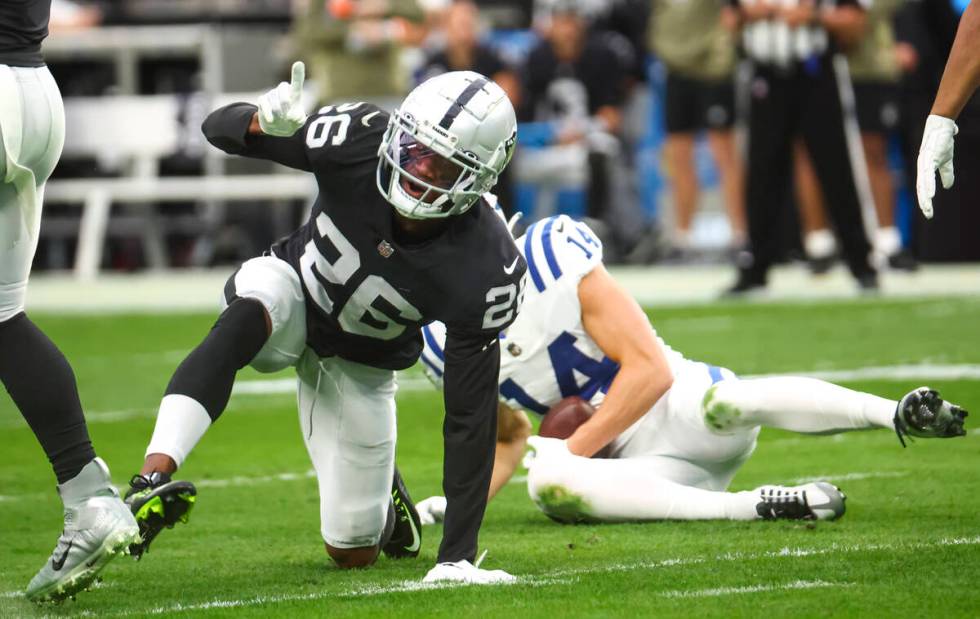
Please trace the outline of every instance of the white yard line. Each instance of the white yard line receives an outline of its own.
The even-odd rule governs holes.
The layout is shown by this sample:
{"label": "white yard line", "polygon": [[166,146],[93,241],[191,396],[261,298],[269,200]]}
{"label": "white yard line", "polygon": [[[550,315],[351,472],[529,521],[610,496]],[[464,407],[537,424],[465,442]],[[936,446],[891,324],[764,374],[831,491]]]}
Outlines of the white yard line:
{"label": "white yard line", "polygon": [[[817,378],[830,381],[883,380],[947,380],[980,379],[980,364],[903,364],[891,366],[880,366],[851,369],[833,370],[799,371],[745,375],[741,378],[763,378],[779,376],[797,376]],[[256,395],[289,394],[295,393],[295,379],[278,379],[239,381],[234,387],[233,395]],[[423,377],[405,376],[398,379],[399,389],[408,392],[434,390],[432,384]]]}
{"label": "white yard line", "polygon": [[[642,571],[709,563],[791,558],[795,559],[828,555],[899,550],[909,552],[955,546],[980,546],[980,536],[960,538],[944,538],[927,542],[904,544],[889,543],[844,545],[832,544],[817,548],[794,548],[786,547],[766,552],[732,552],[715,556],[672,558],[664,560],[593,566],[552,571],[539,575],[520,576],[517,582],[502,586],[544,586],[568,584],[577,581],[579,576],[607,573]],[[140,610],[122,611],[111,616],[153,615],[200,611],[215,608],[239,608],[295,601],[315,601],[328,598],[366,597],[444,589],[460,586],[454,583],[425,584],[415,580],[405,580],[386,585],[362,585],[346,591],[257,596],[249,598],[216,600],[192,604],[180,603]],[[821,586],[849,586],[855,583],[833,583],[822,581],[798,581],[780,585],[759,585],[701,590],[677,590],[660,593],[666,597],[690,598],[796,588],[803,589]],[[17,597],[22,593],[15,591],[0,593],[0,597]]]}
{"label": "white yard line", "polygon": [[[827,370],[772,373],[741,376],[747,379],[780,376],[802,376],[831,381],[846,382],[861,380],[899,381],[932,380],[980,380],[980,364],[920,364],[912,365],[879,366],[845,370]],[[236,382],[232,396],[294,395],[296,387],[296,378],[278,378],[274,379],[244,380]],[[143,408],[106,411],[92,411],[85,414],[90,423],[111,423],[156,417],[156,408]],[[405,392],[420,392],[433,390],[431,383],[423,377],[409,375],[398,378],[399,389]],[[8,418],[0,418],[0,429],[11,427],[27,427],[21,418],[12,416]]]}
{"label": "white yard line", "polygon": [[980,364],[901,364],[900,365],[867,367],[854,369],[788,372],[741,376],[745,378],[759,378],[777,376],[799,376],[817,378],[822,380],[833,381],[881,380],[885,381],[902,380],[960,380],[967,379],[971,380],[980,379]]}
{"label": "white yard line", "polygon": [[205,487],[216,488],[248,486],[265,483],[287,481],[296,481],[309,479],[317,477],[315,471],[311,469],[303,473],[284,473],[272,475],[250,477],[244,476],[237,476],[233,478],[225,479],[204,479],[194,484],[198,487]]}
{"label": "white yard line", "polygon": [[[316,472],[311,469],[304,472],[297,473],[291,472],[258,476],[240,476],[224,479],[203,479],[194,482],[198,488],[215,488],[244,487],[268,483],[281,482],[301,481],[316,478]],[[46,495],[39,493],[26,493],[14,495],[0,495],[0,503],[7,502],[17,502],[27,500],[43,499]]]}
{"label": "white yard line", "polygon": [[788,583],[774,585],[765,584],[737,587],[725,587],[695,590],[674,590],[660,593],[661,597],[672,598],[697,598],[765,592],[832,587],[844,587],[851,586],[855,583],[820,581],[808,581],[799,580]]}
{"label": "white yard line", "polygon": [[[942,539],[912,544],[874,544],[845,546],[834,544],[819,548],[782,548],[778,550],[758,553],[728,553],[712,557],[675,558],[657,561],[557,570],[537,576],[522,576],[514,583],[499,586],[541,586],[562,585],[576,582],[579,576],[616,572],[644,571],[712,562],[731,562],[766,559],[797,558],[848,553],[860,553],[895,550],[913,551],[943,547],[980,544],[980,536],[965,538]],[[195,604],[175,604],[148,609],[121,612],[113,616],[153,615],[200,611],[215,608],[238,608],[296,601],[316,601],[329,598],[367,597],[453,588],[460,586],[454,583],[425,584],[415,580],[394,582],[390,585],[368,585],[356,587],[347,591],[259,596],[239,599],[213,600]],[[663,597],[680,598],[691,598],[782,590],[855,585],[847,582],[799,581],[777,585],[753,585],[701,590],[679,590],[662,592]]]}
{"label": "white yard line", "polygon": [[798,478],[791,481],[791,484],[796,485],[820,481],[828,481],[832,482],[862,480],[867,479],[904,477],[910,474],[907,472],[898,472],[881,471],[877,472],[860,472],[841,474],[836,474],[813,476]]}

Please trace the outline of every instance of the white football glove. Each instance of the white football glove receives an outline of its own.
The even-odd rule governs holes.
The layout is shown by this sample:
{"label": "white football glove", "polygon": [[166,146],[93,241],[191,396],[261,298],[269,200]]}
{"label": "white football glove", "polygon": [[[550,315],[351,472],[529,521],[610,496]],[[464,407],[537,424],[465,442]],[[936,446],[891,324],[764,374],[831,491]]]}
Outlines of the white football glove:
{"label": "white football glove", "polygon": [[929,115],[926,122],[917,162],[917,172],[916,191],[920,208],[926,218],[931,219],[933,215],[933,207],[932,200],[936,192],[935,174],[938,169],[944,189],[948,189],[953,185],[954,179],[953,157],[954,151],[954,137],[958,132],[958,128],[953,120],[937,115]]}
{"label": "white football glove", "polygon": [[420,518],[420,521],[423,526],[433,525],[444,521],[447,504],[446,498],[442,496],[433,496],[425,499],[416,504],[415,506]]}
{"label": "white football glove", "polygon": [[303,62],[297,60],[292,66],[290,83],[282,82],[276,87],[260,96],[257,101],[259,125],[263,133],[274,136],[285,137],[291,136],[305,124],[307,116],[303,110],[302,99],[303,84],[305,77],[305,66]]}
{"label": "white football glove", "polygon": [[567,444],[567,440],[554,438],[549,438],[535,435],[528,438],[527,445],[530,449],[523,462],[525,468],[530,469],[537,464],[547,461],[552,461],[556,459],[569,458],[574,458],[578,457],[571,453],[568,449]]}
{"label": "white football glove", "polygon": [[423,579],[423,583],[446,582],[455,582],[463,584],[498,584],[516,582],[516,577],[502,570],[489,570],[481,569],[466,560],[455,562],[437,563]]}

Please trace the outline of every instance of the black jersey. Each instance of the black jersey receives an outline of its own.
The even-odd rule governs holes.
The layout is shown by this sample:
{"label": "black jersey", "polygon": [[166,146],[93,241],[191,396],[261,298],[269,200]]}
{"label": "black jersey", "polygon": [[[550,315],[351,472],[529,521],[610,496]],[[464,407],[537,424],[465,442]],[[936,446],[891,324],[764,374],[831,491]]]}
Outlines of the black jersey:
{"label": "black jersey", "polygon": [[320,192],[308,222],[272,247],[272,254],[290,263],[302,279],[308,307],[308,344],[319,356],[334,356],[380,368],[398,370],[413,366],[422,351],[421,326],[438,319],[450,329],[490,340],[511,321],[524,271],[523,261],[503,221],[482,201],[460,216],[453,217],[445,233],[420,245],[399,245],[392,230],[394,211],[377,187],[378,150],[389,115],[373,105],[361,103],[327,107],[309,118],[306,125],[291,138],[243,135],[256,108],[248,104],[234,104],[214,112],[203,125],[209,141],[229,153],[271,159],[315,174]]}
{"label": "black jersey", "polygon": [[44,64],[40,45],[47,35],[51,4],[51,0],[1,0],[0,5],[0,64],[11,66],[19,66],[36,67]]}
{"label": "black jersey", "polygon": [[445,388],[446,411],[444,488],[449,504],[439,561],[473,560],[492,468],[499,365],[498,334],[515,319],[522,298],[526,264],[504,223],[483,200],[450,220],[444,233],[420,245],[401,245],[393,234],[394,210],[377,188],[378,153],[389,115],[375,106],[363,103],[324,107],[290,138],[246,134],[256,106],[237,102],[211,113],[202,128],[209,142],[228,153],[272,160],[314,174],[320,191],[308,222],[271,248],[274,255],[291,265],[302,279],[307,308],[308,345],[320,356],[335,356],[379,368],[403,370],[416,362],[422,350],[421,326],[437,319],[447,325]]}

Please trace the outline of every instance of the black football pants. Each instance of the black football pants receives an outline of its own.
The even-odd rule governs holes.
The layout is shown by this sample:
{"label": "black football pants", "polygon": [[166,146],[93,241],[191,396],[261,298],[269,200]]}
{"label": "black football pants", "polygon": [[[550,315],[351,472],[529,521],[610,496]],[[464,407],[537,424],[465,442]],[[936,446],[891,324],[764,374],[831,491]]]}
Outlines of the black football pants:
{"label": "black football pants", "polygon": [[[865,161],[852,161],[862,151],[850,149],[845,131],[845,113],[839,85],[851,89],[846,72],[838,74],[828,58],[783,74],[765,66],[755,65],[749,87],[748,160],[746,208],[753,262],[749,270],[754,278],[764,281],[766,272],[775,259],[780,243],[777,237],[786,205],[785,192],[792,182],[794,140],[798,135],[804,140],[821,187],[828,216],[838,234],[846,263],[856,278],[874,272],[869,260],[870,247],[855,177],[855,163],[860,174],[865,174]],[[851,103],[848,113],[853,117],[854,111]]]}

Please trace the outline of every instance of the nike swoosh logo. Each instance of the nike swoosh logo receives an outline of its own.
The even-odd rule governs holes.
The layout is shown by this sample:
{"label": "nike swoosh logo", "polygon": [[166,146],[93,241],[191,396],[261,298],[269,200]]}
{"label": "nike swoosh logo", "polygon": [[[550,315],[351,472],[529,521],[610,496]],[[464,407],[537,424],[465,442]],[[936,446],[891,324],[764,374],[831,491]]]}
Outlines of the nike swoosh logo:
{"label": "nike swoosh logo", "polygon": [[370,120],[375,116],[379,114],[379,111],[375,111],[363,117],[361,123],[362,121],[363,126],[368,127],[369,125]]}
{"label": "nike swoosh logo", "polygon": [[407,507],[403,503],[402,507],[411,529],[413,537],[413,542],[410,546],[406,546],[405,550],[409,552],[415,552],[419,550],[421,542],[421,537],[415,524]]}
{"label": "nike swoosh logo", "polygon": [[65,563],[69,553],[73,545],[73,539],[69,541],[68,546],[61,556],[58,560],[52,559],[52,569],[55,571],[60,571],[63,567]]}
{"label": "nike swoosh logo", "polygon": [[513,263],[508,267],[504,267],[504,272],[508,275],[512,274],[514,271],[517,265],[520,258],[520,256],[516,257]]}

